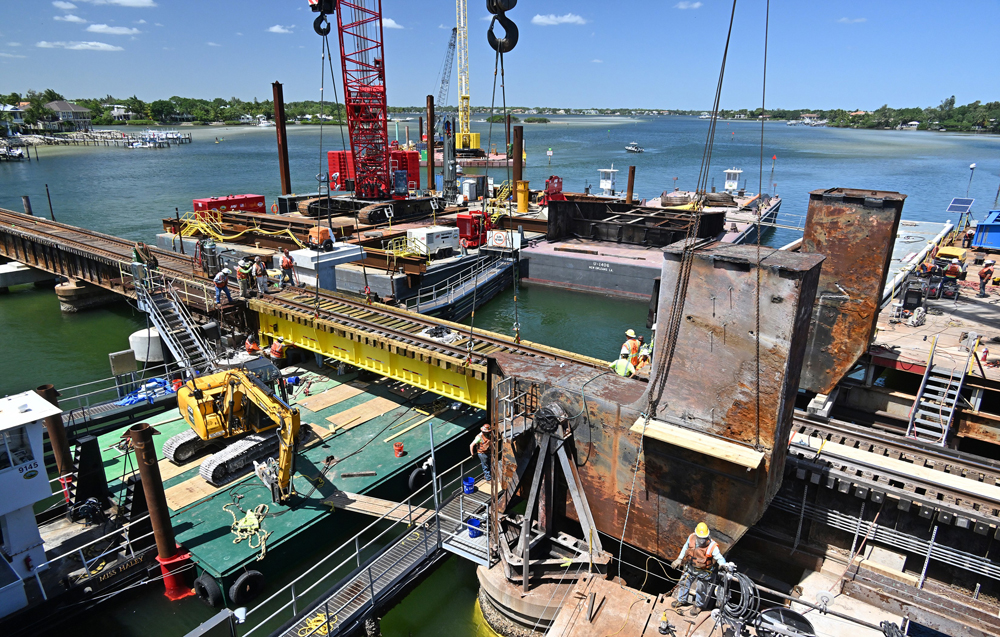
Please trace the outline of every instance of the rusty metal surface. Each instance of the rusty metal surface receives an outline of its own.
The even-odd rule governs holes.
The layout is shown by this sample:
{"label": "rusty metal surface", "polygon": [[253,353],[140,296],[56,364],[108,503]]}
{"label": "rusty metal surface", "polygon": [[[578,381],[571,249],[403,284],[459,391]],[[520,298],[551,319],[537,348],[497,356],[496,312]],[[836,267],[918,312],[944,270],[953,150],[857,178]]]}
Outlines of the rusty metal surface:
{"label": "rusty metal surface", "polygon": [[[760,444],[768,460],[754,472],[714,457],[634,434],[629,430],[648,405],[647,383],[572,364],[561,365],[504,355],[496,356],[496,372],[517,378],[521,391],[533,383],[539,386],[540,403],[558,402],[568,414],[581,414],[573,422],[575,460],[599,531],[614,537],[621,537],[634,477],[634,489],[625,542],[670,560],[699,521],[707,521],[724,550],[729,548],[760,516],[780,484],[786,445],[774,443],[790,435],[794,399],[821,256],[780,253],[763,260],[762,299],[766,306],[761,318],[763,376]],[[754,259],[754,248],[720,245],[695,258],[690,289],[676,355],[656,417],[742,443],[756,443],[755,352],[753,298],[756,276],[744,267]],[[660,321],[665,325],[672,287],[678,262],[668,259],[664,266]],[[571,503],[566,504],[567,515],[576,517]],[[506,466],[503,475],[513,475],[514,469]],[[664,347],[659,333],[656,348]]]}
{"label": "rusty metal surface", "polygon": [[980,412],[961,412],[956,416],[958,423],[957,436],[970,438],[993,444],[1000,444],[1000,418],[991,414]]}
{"label": "rusty metal surface", "polygon": [[149,517],[160,558],[167,559],[174,556],[178,552],[167,503],[153,441],[153,428],[147,423],[139,423],[129,428],[129,432],[133,445],[149,513]]}
{"label": "rusty metal surface", "polygon": [[881,295],[889,268],[905,195],[895,192],[837,188],[811,191],[801,252],[827,255],[820,276],[800,388],[827,395],[866,351],[876,325]]}

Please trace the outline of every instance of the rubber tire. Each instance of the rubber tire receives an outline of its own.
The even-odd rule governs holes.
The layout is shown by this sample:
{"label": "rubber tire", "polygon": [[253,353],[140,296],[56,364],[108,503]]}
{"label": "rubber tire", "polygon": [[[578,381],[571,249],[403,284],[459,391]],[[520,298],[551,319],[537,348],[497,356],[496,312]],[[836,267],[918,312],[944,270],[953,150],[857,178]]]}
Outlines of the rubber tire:
{"label": "rubber tire", "polygon": [[237,606],[243,606],[257,597],[264,591],[265,585],[265,578],[261,572],[254,570],[250,570],[241,574],[232,585],[229,590],[229,600]]}
{"label": "rubber tire", "polygon": [[411,493],[416,491],[429,481],[427,480],[426,471],[423,467],[416,467],[411,473],[408,480],[408,486]]}
{"label": "rubber tire", "polygon": [[198,598],[212,608],[219,608],[223,606],[223,594],[219,585],[216,580],[206,573],[204,573],[195,579],[193,588]]}
{"label": "rubber tire", "polygon": [[333,251],[334,243],[331,239],[327,239],[322,243],[322,248],[324,252],[328,252]]}

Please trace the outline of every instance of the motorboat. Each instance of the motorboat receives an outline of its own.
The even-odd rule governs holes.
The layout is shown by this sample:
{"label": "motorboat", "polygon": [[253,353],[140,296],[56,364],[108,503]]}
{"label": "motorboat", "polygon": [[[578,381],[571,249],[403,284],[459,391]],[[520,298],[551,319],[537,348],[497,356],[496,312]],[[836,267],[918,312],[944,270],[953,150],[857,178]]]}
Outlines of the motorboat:
{"label": "motorboat", "polygon": [[636,141],[633,141],[627,145],[626,144],[625,151],[633,153],[644,153],[644,148],[639,145]]}

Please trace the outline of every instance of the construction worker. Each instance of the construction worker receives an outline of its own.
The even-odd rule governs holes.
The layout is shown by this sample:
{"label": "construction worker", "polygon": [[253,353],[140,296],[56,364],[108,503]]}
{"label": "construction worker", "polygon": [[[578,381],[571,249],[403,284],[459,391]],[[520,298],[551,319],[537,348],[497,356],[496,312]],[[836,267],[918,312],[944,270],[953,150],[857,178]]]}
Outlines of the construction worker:
{"label": "construction worker", "polygon": [[980,290],[978,295],[981,299],[987,297],[986,288],[987,285],[993,277],[994,273],[994,268],[995,260],[985,260],[983,268],[979,271],[980,285]]}
{"label": "construction worker", "polygon": [[633,366],[637,361],[638,353],[641,344],[633,329],[628,329],[626,332],[626,340],[621,349],[621,353],[627,353],[630,358],[635,358],[635,361],[632,362]]}
{"label": "construction worker", "polygon": [[228,302],[232,304],[232,298],[228,288],[229,275],[231,275],[231,271],[229,268],[225,268],[218,272],[213,279],[214,284],[216,288],[215,297],[216,306],[220,304],[221,297],[221,293],[225,292]]}
{"label": "construction worker", "polygon": [[628,352],[622,351],[619,359],[611,364],[610,367],[614,372],[623,377],[632,377],[636,372],[636,368],[630,361]]}
{"label": "construction worker", "polygon": [[237,279],[240,290],[240,296],[245,299],[250,297],[252,287],[251,283],[252,275],[251,271],[252,265],[248,259],[243,258],[238,262],[237,273]]}
{"label": "construction worker", "polygon": [[716,542],[710,539],[710,532],[706,523],[702,522],[696,526],[695,533],[689,535],[678,556],[671,565],[675,570],[684,566],[684,574],[679,583],[678,594],[672,606],[680,614],[682,608],[690,605],[688,598],[691,587],[695,586],[695,604],[690,612],[690,616],[696,616],[705,608],[716,565],[734,572],[735,564],[727,561],[722,555]]}
{"label": "construction worker", "polygon": [[280,264],[282,272],[280,283],[281,287],[286,286],[286,278],[288,284],[296,285],[294,273],[294,261],[291,257],[288,249],[284,247]]}
{"label": "construction worker", "polygon": [[269,355],[272,360],[276,362],[285,357],[285,349],[283,337],[279,336],[278,338],[273,340],[269,349]]}
{"label": "construction worker", "polygon": [[638,371],[651,364],[652,352],[653,347],[651,342],[650,344],[643,343],[640,348],[638,356],[638,364],[634,365]]}
{"label": "construction worker", "polygon": [[482,425],[479,435],[478,433],[470,445],[470,455],[478,455],[482,466],[484,477],[487,481],[491,481],[490,462],[489,453],[491,445],[490,431],[491,431],[489,423]]}
{"label": "construction worker", "polygon": [[959,259],[954,258],[947,267],[944,272],[944,278],[957,281],[961,274],[962,270]]}
{"label": "construction worker", "polygon": [[265,265],[262,260],[258,255],[254,260],[252,267],[252,273],[256,281],[257,288],[260,295],[263,296],[267,294],[267,273]]}
{"label": "construction worker", "polygon": [[256,334],[252,333],[247,336],[245,343],[245,349],[248,354],[253,355],[259,355],[261,351]]}

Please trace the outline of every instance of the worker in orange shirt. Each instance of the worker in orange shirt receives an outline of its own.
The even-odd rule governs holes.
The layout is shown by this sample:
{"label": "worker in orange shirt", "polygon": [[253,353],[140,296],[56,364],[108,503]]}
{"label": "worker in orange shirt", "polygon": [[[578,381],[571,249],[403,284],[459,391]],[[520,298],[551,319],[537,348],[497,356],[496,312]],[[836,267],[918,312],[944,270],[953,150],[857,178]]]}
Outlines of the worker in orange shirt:
{"label": "worker in orange shirt", "polygon": [[627,354],[629,361],[633,366],[638,362],[638,355],[641,343],[634,330],[629,328],[626,332],[627,339],[621,348],[620,354]]}

